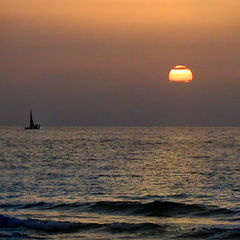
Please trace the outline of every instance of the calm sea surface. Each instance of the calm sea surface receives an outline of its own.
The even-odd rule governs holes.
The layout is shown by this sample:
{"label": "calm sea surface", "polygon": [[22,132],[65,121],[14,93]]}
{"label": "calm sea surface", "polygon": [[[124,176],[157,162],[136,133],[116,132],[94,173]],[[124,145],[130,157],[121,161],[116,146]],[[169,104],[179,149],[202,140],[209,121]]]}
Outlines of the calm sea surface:
{"label": "calm sea surface", "polygon": [[83,128],[77,127],[47,128],[25,131],[19,127],[0,127],[0,239],[156,239],[240,239],[240,128],[119,128]]}

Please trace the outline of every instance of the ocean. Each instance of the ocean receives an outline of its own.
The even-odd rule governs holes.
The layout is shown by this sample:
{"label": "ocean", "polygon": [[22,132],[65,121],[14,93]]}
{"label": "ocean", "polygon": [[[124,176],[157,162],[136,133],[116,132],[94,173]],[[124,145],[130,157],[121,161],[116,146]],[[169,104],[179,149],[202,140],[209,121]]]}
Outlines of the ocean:
{"label": "ocean", "polygon": [[0,127],[0,239],[138,239],[240,239],[240,128],[190,127],[183,128],[177,127],[44,127],[40,130],[32,130],[26,131],[21,127]]}

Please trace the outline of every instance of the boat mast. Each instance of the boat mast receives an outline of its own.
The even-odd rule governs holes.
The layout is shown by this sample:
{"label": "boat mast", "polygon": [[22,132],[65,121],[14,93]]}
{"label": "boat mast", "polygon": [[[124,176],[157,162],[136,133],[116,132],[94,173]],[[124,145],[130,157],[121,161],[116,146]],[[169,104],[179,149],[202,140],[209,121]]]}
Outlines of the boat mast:
{"label": "boat mast", "polygon": [[30,112],[30,127],[33,127],[34,126],[34,122],[32,116],[32,109]]}

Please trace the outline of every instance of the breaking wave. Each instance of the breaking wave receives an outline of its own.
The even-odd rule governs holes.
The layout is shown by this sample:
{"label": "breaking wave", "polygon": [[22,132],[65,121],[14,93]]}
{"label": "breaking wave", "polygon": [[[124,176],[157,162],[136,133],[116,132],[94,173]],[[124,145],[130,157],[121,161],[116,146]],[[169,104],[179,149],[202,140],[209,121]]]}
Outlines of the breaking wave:
{"label": "breaking wave", "polygon": [[152,230],[161,232],[164,231],[165,227],[166,226],[152,223],[117,223],[119,222],[111,223],[106,223],[102,224],[98,223],[81,223],[77,222],[57,221],[51,221],[32,219],[20,219],[15,217],[11,217],[4,215],[0,215],[0,228],[18,228],[22,227],[24,228],[42,231],[49,232],[55,232],[53,233],[60,232],[58,233],[65,232],[71,232],[85,230],[90,230],[99,229],[104,231],[119,232],[125,232],[146,231],[150,231]]}

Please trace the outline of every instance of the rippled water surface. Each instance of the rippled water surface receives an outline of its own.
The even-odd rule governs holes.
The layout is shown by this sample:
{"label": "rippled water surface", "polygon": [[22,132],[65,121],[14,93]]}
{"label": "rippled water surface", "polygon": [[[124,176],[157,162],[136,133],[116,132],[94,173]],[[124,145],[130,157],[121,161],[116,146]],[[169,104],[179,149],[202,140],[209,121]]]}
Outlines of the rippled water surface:
{"label": "rippled water surface", "polygon": [[0,127],[0,239],[184,239],[240,239],[240,128],[235,128],[87,128],[74,127],[48,128],[26,131],[18,127]]}

